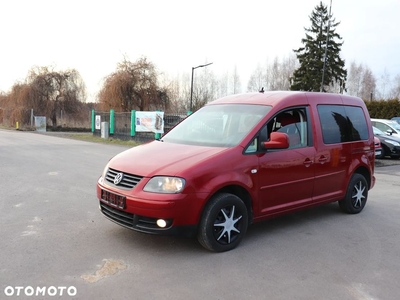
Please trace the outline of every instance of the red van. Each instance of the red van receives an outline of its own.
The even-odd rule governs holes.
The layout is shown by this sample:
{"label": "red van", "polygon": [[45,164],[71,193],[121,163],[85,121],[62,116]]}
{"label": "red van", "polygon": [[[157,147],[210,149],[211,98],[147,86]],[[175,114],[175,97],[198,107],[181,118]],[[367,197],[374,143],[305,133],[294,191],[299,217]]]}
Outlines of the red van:
{"label": "red van", "polygon": [[361,212],[366,204],[368,192],[375,184],[374,169],[374,137],[368,111],[363,101],[358,98],[337,94],[302,92],[275,92],[241,94],[224,97],[208,104],[185,119],[160,139],[125,151],[112,158],[106,166],[97,184],[97,196],[100,202],[100,208],[105,217],[124,227],[141,232],[155,234],[178,234],[197,237],[200,243],[207,249],[218,252],[231,250],[239,244],[251,223],[321,204],[337,201],[344,212],[354,214]]}

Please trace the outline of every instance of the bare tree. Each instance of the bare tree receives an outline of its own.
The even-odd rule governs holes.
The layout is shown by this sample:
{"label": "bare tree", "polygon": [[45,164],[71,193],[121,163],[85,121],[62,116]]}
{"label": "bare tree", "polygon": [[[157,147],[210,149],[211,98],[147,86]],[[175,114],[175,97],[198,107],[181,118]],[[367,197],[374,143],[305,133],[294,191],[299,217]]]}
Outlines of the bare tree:
{"label": "bare tree", "polygon": [[241,82],[240,78],[236,65],[235,66],[233,72],[230,79],[230,90],[232,94],[236,94],[241,92]]}
{"label": "bare tree", "polygon": [[379,80],[378,85],[377,97],[381,99],[388,99],[391,85],[391,80],[390,75],[387,71],[386,69],[385,69]]}
{"label": "bare tree", "polygon": [[193,111],[196,111],[207,103],[216,99],[216,95],[217,95],[219,91],[218,86],[218,81],[215,76],[213,72],[208,68],[203,68],[197,71],[194,81],[192,100],[192,107]]}
{"label": "bare tree", "polygon": [[359,97],[365,100],[370,100],[375,93],[377,93],[376,79],[371,70],[368,66],[361,64],[357,64],[356,62],[352,61],[350,65],[348,77],[346,85],[348,94],[354,96]]}
{"label": "bare tree", "polygon": [[97,97],[103,109],[114,109],[118,111],[130,111],[136,109],[142,111],[161,109],[166,110],[169,105],[169,97],[166,89],[162,88],[158,85],[158,75],[154,64],[148,61],[145,57],[140,59],[133,63],[124,57],[123,61],[117,65],[117,70],[105,78],[103,86]]}
{"label": "bare tree", "polygon": [[364,71],[364,68],[362,64],[357,65],[355,61],[352,61],[350,65],[349,72],[346,85],[347,87],[347,92],[348,94],[353,96],[360,97],[362,80],[362,75]]}
{"label": "bare tree", "polygon": [[174,79],[170,79],[166,89],[169,97],[169,111],[177,113],[187,112],[189,109],[190,103],[190,83],[191,81],[189,73],[182,74],[178,74]]}
{"label": "bare tree", "polygon": [[400,75],[398,75],[394,78],[393,82],[393,86],[390,93],[390,98],[393,99],[400,99]]}
{"label": "bare tree", "polygon": [[53,67],[33,67],[29,72],[25,83],[29,86],[30,90],[26,92],[30,96],[26,98],[29,103],[35,110],[43,114],[51,119],[53,127],[57,126],[58,113],[62,111],[69,113],[77,113],[79,110],[79,102],[85,102],[86,98],[86,92],[85,85],[79,73],[74,69],[63,71],[55,71]]}
{"label": "bare tree", "polygon": [[296,67],[296,56],[292,53],[288,58],[284,58],[280,61],[276,56],[273,63],[268,66],[267,71],[268,84],[267,87],[268,90],[290,90],[290,79]]}
{"label": "bare tree", "polygon": [[169,105],[165,112],[174,113],[182,113],[186,111],[185,104],[185,99],[188,99],[190,92],[189,88],[185,86],[185,82],[184,82],[182,77],[178,75],[175,79],[164,78],[165,82],[163,84],[165,90],[168,95],[169,99]]}
{"label": "bare tree", "polygon": [[258,91],[262,88],[267,86],[266,73],[262,68],[260,64],[258,64],[256,68],[250,76],[250,78],[248,82],[247,89],[248,92],[253,92]]}
{"label": "bare tree", "polygon": [[215,96],[218,98],[225,96],[229,94],[229,90],[228,86],[229,86],[228,82],[229,74],[230,73],[226,72],[219,77],[218,82],[217,91]]}
{"label": "bare tree", "polygon": [[360,97],[365,100],[372,100],[374,92],[376,92],[376,81],[375,77],[372,72],[368,67],[366,67],[362,75],[361,89],[361,93]]}
{"label": "bare tree", "polygon": [[10,93],[6,94],[2,94],[0,97],[0,112],[1,116],[0,119],[0,123],[7,125],[14,125],[17,121],[21,124],[29,124],[29,113],[27,107],[29,101],[30,87],[26,84],[18,82],[13,85]]}

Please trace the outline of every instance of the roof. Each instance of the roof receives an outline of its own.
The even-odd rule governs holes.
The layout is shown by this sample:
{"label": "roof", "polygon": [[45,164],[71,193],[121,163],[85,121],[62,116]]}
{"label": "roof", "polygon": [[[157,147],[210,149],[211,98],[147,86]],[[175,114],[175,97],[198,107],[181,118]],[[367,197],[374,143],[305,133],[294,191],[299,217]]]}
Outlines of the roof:
{"label": "roof", "polygon": [[394,124],[398,123],[394,120],[383,119],[371,118],[371,121],[376,121],[381,122],[387,124]]}
{"label": "roof", "polygon": [[268,91],[266,92],[237,94],[224,97],[209,103],[208,105],[231,104],[247,104],[262,105],[275,106],[279,104],[279,106],[285,106],[306,105],[313,101],[316,101],[327,104],[343,104],[344,101],[349,104],[360,104],[360,102],[365,103],[359,98],[358,98],[341,94],[296,91]]}

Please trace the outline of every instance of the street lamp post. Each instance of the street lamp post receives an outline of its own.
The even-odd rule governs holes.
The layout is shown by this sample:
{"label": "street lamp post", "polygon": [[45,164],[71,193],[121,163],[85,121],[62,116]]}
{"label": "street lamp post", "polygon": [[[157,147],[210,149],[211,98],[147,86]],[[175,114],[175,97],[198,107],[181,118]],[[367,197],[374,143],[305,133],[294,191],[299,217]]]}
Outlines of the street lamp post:
{"label": "street lamp post", "polygon": [[209,64],[201,65],[200,65],[196,67],[192,67],[191,82],[191,86],[190,103],[190,112],[192,112],[192,103],[193,87],[193,82],[194,74],[194,70],[198,68],[205,67],[212,64],[213,63],[207,63]]}

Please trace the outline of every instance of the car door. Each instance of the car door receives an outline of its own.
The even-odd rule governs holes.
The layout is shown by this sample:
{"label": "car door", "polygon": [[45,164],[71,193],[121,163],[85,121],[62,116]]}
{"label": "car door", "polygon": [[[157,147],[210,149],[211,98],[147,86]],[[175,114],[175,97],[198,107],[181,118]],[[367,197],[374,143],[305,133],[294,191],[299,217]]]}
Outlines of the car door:
{"label": "car door", "polygon": [[324,202],[343,197],[347,189],[350,171],[355,159],[361,159],[362,154],[368,149],[368,145],[369,133],[364,113],[361,107],[319,103],[313,110],[316,121],[315,131],[318,138],[316,138],[317,151],[315,161],[315,185],[313,199],[315,203]]}
{"label": "car door", "polygon": [[[279,119],[279,114],[271,121],[276,125],[266,124],[264,131],[278,131],[287,133],[291,143],[287,149],[269,150],[259,155],[259,168],[258,172],[259,180],[259,202],[261,215],[272,215],[309,205],[312,201],[314,174],[314,163],[315,149],[312,144],[310,125],[305,108],[301,108],[283,112],[280,114],[290,114],[299,116],[299,121],[283,126],[284,122]],[[288,135],[295,135],[294,127],[297,127],[297,137]]]}

